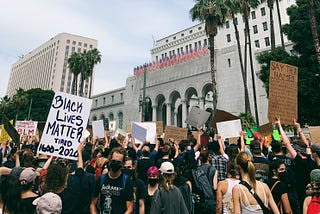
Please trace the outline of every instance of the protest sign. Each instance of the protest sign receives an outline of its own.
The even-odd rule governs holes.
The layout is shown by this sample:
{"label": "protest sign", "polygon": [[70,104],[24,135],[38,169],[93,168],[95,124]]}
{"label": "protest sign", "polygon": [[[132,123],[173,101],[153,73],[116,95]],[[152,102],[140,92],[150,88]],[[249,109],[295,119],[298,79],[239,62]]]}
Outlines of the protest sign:
{"label": "protest sign", "polygon": [[281,140],[281,137],[278,130],[276,129],[274,130],[273,131],[272,136],[274,140],[279,141]]}
{"label": "protest sign", "polygon": [[194,127],[197,127],[197,125],[202,126],[209,118],[211,113],[203,110],[195,106],[193,106],[190,111],[185,121],[185,123]]}
{"label": "protest sign", "polygon": [[214,114],[214,116],[211,123],[211,127],[215,129],[216,129],[216,124],[217,122],[221,122],[226,121],[239,119],[240,118],[228,112],[221,110],[219,110],[217,109]]}
{"label": "protest sign", "polygon": [[5,129],[4,124],[3,125],[2,123],[1,128],[0,142],[1,140],[0,144],[2,141],[10,141],[10,139],[11,139],[9,135]]}
{"label": "protest sign", "polygon": [[14,142],[19,149],[20,147],[20,136],[12,124],[13,124],[13,121],[8,119],[4,113],[2,113],[3,122],[4,128],[7,133],[11,138]]}
{"label": "protest sign", "polygon": [[132,130],[132,137],[133,137],[140,142],[140,143],[145,141],[147,137],[147,129],[141,125],[141,123],[136,122],[132,122],[131,126]]}
{"label": "protest sign", "polygon": [[15,125],[15,129],[16,129],[20,136],[34,136],[36,135],[37,127],[37,121],[16,121]]}
{"label": "protest sign", "polygon": [[239,137],[242,129],[241,127],[241,123],[240,119],[236,119],[238,120],[233,120],[221,122],[216,123],[217,129],[218,132],[222,139],[237,137]]}
{"label": "protest sign", "polygon": [[77,150],[80,142],[85,132],[90,111],[92,102],[92,100],[85,98],[72,95],[61,92],[56,92],[53,99],[50,110],[43,132],[40,144],[39,143],[38,152],[40,154],[44,154],[70,159],[76,160],[78,156]]}
{"label": "protest sign", "polygon": [[93,134],[93,138],[104,138],[104,124],[103,122],[105,121],[101,120],[96,120],[98,121],[92,121],[92,128]]}
{"label": "protest sign", "polygon": [[161,121],[156,121],[156,130],[157,136],[161,136],[163,133],[163,122]]}
{"label": "protest sign", "polygon": [[115,137],[116,137],[118,141],[123,142],[124,139],[126,138],[127,134],[124,130],[118,128],[115,132]]}
{"label": "protest sign", "polygon": [[180,143],[181,140],[185,140],[187,139],[188,129],[186,128],[181,128],[173,126],[166,126],[165,131],[165,135],[164,142],[169,142],[169,138],[172,138],[179,143]]}
{"label": "protest sign", "polygon": [[132,129],[131,131],[131,124],[127,124],[125,127],[125,132],[127,133],[131,133]]}
{"label": "protest sign", "polygon": [[229,145],[232,144],[237,144],[238,142],[239,137],[235,137],[227,139],[229,140]]}
{"label": "protest sign", "polygon": [[[149,142],[151,143],[149,144],[155,144],[156,130],[156,123],[154,122],[145,122],[139,123],[141,122],[136,122],[134,123],[138,124],[146,129],[147,133],[146,131],[146,141]],[[139,140],[139,139],[137,140],[136,141],[137,144],[143,143],[144,142]],[[133,128],[132,129],[133,131]]]}
{"label": "protest sign", "polygon": [[271,61],[270,64],[269,90],[268,109],[268,118],[270,122],[274,121],[276,117],[280,116],[282,124],[293,125],[293,118],[298,118],[298,68],[294,66],[273,61]]}
{"label": "protest sign", "polygon": [[272,123],[269,123],[265,124],[259,127],[259,132],[262,134],[260,135],[266,136],[273,133],[273,127]]}
{"label": "protest sign", "polygon": [[320,143],[320,126],[309,126],[309,130],[311,137],[312,144],[318,142],[316,143]]}
{"label": "protest sign", "polygon": [[112,121],[110,121],[109,124],[109,131],[115,131],[116,129],[116,121],[114,120]]}

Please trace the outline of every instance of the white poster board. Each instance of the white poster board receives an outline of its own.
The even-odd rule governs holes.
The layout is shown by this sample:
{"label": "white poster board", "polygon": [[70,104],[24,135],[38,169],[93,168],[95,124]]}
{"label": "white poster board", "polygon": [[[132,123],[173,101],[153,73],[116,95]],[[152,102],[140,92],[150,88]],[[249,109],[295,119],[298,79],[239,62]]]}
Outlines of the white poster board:
{"label": "white poster board", "polygon": [[[142,123],[132,122],[131,126],[132,132],[132,137],[134,137],[136,142],[136,143],[140,143],[145,141],[147,137],[147,129],[140,124]],[[140,142],[137,142],[138,141]]]}
{"label": "white poster board", "polygon": [[61,92],[56,92],[52,102],[50,111],[45,125],[40,143],[38,149],[38,153],[48,155],[70,159],[77,160],[78,156],[77,150],[81,140],[85,132],[90,111],[91,110],[92,100],[85,98],[72,95]]}
{"label": "white poster board", "polygon": [[236,119],[238,120],[233,120],[221,122],[217,122],[216,124],[218,132],[218,133],[221,137],[223,139],[237,137],[241,136],[240,135],[241,129],[242,131],[241,123],[240,119]]}
{"label": "white poster board", "polygon": [[[156,127],[156,122],[133,122],[143,127],[147,130],[146,137],[146,141],[149,142],[151,143],[149,144],[154,144],[156,143],[155,140],[157,128]],[[143,143],[143,141],[137,140],[136,141],[137,144]]]}
{"label": "white poster board", "polygon": [[15,125],[15,129],[16,129],[20,136],[34,136],[36,135],[37,127],[37,121],[16,121]]}
{"label": "white poster board", "polygon": [[116,129],[116,121],[114,120],[112,121],[110,121],[109,124],[109,131],[115,131]]}
{"label": "white poster board", "polygon": [[190,111],[185,121],[185,123],[194,127],[197,127],[197,125],[202,126],[209,118],[211,113],[203,110],[195,106],[193,106]]}
{"label": "white poster board", "polygon": [[93,138],[104,138],[104,127],[103,120],[99,120],[95,121],[92,121],[92,128],[93,134]]}

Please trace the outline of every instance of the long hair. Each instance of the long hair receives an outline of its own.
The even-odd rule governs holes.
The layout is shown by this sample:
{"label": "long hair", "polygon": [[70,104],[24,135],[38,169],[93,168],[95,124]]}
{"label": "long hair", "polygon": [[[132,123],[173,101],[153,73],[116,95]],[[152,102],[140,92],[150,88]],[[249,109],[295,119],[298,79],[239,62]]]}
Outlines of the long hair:
{"label": "long hair", "polygon": [[1,189],[0,187],[1,193],[1,197],[3,204],[3,208],[2,213],[20,214],[25,212],[23,208],[21,196],[21,189],[20,184],[18,178],[11,175],[9,175],[1,177]]}
{"label": "long hair", "polygon": [[161,174],[160,181],[161,179],[160,183],[160,187],[161,186],[167,191],[171,190],[172,188],[173,190],[174,185],[175,173],[171,174]]}
{"label": "long hair", "polygon": [[240,152],[236,158],[236,164],[240,166],[240,167],[243,171],[243,173],[247,173],[249,176],[250,183],[252,183],[254,191],[255,189],[256,191],[256,182],[255,175],[256,177],[255,167],[252,161],[252,157],[246,152],[242,151],[243,152]]}

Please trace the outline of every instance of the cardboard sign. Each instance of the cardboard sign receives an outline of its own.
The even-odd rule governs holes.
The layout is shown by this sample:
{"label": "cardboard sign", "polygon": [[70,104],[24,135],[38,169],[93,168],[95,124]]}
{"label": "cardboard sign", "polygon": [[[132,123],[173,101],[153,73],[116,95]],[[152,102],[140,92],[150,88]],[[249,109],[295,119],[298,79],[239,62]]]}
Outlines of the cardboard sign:
{"label": "cardboard sign", "polygon": [[157,136],[161,136],[163,133],[163,121],[156,121],[156,132]]}
{"label": "cardboard sign", "polygon": [[215,130],[216,128],[216,124],[217,122],[221,122],[226,121],[239,119],[240,118],[236,116],[231,114],[231,113],[221,110],[219,110],[217,109],[214,114],[214,115],[213,119],[211,123],[211,128],[212,126]]}
{"label": "cardboard sign", "polygon": [[309,126],[309,131],[311,136],[312,144],[318,142],[316,143],[320,143],[320,126]]}
{"label": "cardboard sign", "polygon": [[20,136],[12,124],[13,122],[11,119],[9,122],[9,120],[3,112],[2,115],[4,128],[7,133],[15,143],[18,148],[20,148]]}
{"label": "cardboard sign", "polygon": [[266,124],[265,124],[259,127],[259,131],[261,134],[261,135],[265,136],[269,135],[273,133],[273,127],[272,123],[268,123]]}
{"label": "cardboard sign", "polygon": [[240,119],[236,119],[238,120],[233,120],[221,122],[216,123],[217,128],[218,132],[222,139],[237,137],[241,136],[240,135],[241,129],[242,131],[241,123]]}
{"label": "cardboard sign", "polygon": [[52,102],[51,107],[43,132],[40,144],[39,143],[38,152],[39,154],[43,154],[75,160],[77,160],[78,156],[77,150],[83,136],[85,132],[87,125],[88,118],[91,110],[92,100],[85,98],[72,95],[60,92],[56,92]]}
{"label": "cardboard sign", "polygon": [[16,129],[20,136],[34,136],[36,135],[37,127],[37,121],[16,121],[15,125],[15,129]]}
{"label": "cardboard sign", "polygon": [[127,124],[125,127],[125,132],[127,133],[131,133],[132,129],[131,131],[131,124]]}
{"label": "cardboard sign", "polygon": [[269,90],[268,109],[268,118],[270,122],[273,122],[277,116],[280,116],[282,124],[293,125],[293,118],[298,118],[298,68],[294,66],[273,61],[271,61],[270,64]]}
{"label": "cardboard sign", "polygon": [[180,143],[181,140],[185,140],[187,139],[188,129],[186,128],[181,128],[173,126],[166,126],[165,131],[165,135],[164,142],[169,142],[168,138],[172,138],[179,143]]}
{"label": "cardboard sign", "polygon": [[142,123],[132,122],[131,126],[132,130],[132,133],[131,133],[133,137],[134,137],[137,142],[137,139],[140,143],[146,141],[147,135],[147,129],[140,124]]}
{"label": "cardboard sign", "polygon": [[238,142],[239,137],[232,137],[234,138],[229,138],[229,145],[232,144],[237,144]]}
{"label": "cardboard sign", "polygon": [[123,130],[121,129],[117,129],[115,132],[115,136],[119,142],[123,142],[123,141],[126,137],[127,133]]}
{"label": "cardboard sign", "polygon": [[109,124],[109,131],[115,131],[116,129],[116,121],[114,120],[112,121],[110,121]]}
{"label": "cardboard sign", "polygon": [[103,122],[105,121],[101,120],[96,120],[98,121],[92,121],[92,124],[93,138],[99,137],[97,138],[104,138],[104,124]]}
{"label": "cardboard sign", "polygon": [[185,123],[194,127],[197,127],[197,125],[202,126],[209,118],[211,113],[203,110],[195,106],[193,106],[190,111],[188,116],[187,117],[185,121]]}

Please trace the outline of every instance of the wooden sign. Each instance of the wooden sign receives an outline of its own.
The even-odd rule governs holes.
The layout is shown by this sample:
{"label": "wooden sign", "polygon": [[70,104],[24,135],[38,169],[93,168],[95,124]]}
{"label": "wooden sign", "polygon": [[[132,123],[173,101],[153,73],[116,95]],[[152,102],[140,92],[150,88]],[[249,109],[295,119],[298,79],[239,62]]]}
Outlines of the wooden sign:
{"label": "wooden sign", "polygon": [[161,136],[163,133],[163,122],[161,121],[156,121],[156,132],[157,136]]}
{"label": "wooden sign", "polygon": [[309,126],[309,131],[311,136],[312,144],[315,143],[320,143],[320,126]]}
{"label": "wooden sign", "polygon": [[294,66],[273,61],[271,61],[270,64],[269,90],[268,115],[269,122],[273,122],[277,116],[280,116],[282,124],[293,125],[293,119],[298,117],[298,68]]}
{"label": "wooden sign", "polygon": [[188,129],[186,128],[181,128],[173,126],[166,126],[165,131],[165,135],[164,142],[169,142],[168,138],[172,138],[179,143],[180,143],[181,140],[186,140],[187,138]]}
{"label": "wooden sign", "polygon": [[265,136],[269,135],[273,133],[273,127],[272,123],[269,123],[265,124],[259,127],[259,131],[261,135]]}

